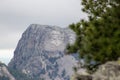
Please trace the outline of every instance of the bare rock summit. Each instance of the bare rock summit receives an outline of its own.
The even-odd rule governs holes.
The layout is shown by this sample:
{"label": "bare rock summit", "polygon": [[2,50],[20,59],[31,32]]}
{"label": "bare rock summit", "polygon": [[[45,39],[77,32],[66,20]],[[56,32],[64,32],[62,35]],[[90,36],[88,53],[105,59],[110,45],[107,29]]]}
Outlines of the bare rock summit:
{"label": "bare rock summit", "polygon": [[36,78],[36,80],[44,79],[45,80],[70,80],[70,77],[73,73],[73,66],[75,66],[77,61],[74,55],[65,55],[64,51],[65,49],[67,44],[70,43],[70,44],[74,43],[75,39],[75,35],[73,31],[72,31],[68,28],[61,28],[59,27],[46,25],[32,24],[27,29],[23,34],[20,40],[19,41],[17,46],[14,52],[14,56],[10,63],[9,63],[8,67],[21,71],[21,72],[26,74],[28,76],[32,78]]}

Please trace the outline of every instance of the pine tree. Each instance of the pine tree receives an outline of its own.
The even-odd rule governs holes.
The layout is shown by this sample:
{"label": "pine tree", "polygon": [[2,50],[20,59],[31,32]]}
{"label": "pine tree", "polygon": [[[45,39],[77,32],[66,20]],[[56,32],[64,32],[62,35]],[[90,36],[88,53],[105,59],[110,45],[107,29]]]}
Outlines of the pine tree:
{"label": "pine tree", "polygon": [[99,65],[103,64],[108,61],[110,61],[117,60],[120,56],[120,0],[82,0],[82,3],[83,7],[82,11],[88,14],[88,20],[82,20],[79,22],[75,24],[71,24],[69,27],[76,33],[76,40],[74,44],[72,45],[68,45],[67,49],[68,51],[68,53],[78,53],[80,54],[80,58],[84,59],[85,63],[85,67],[92,72],[96,70]]}

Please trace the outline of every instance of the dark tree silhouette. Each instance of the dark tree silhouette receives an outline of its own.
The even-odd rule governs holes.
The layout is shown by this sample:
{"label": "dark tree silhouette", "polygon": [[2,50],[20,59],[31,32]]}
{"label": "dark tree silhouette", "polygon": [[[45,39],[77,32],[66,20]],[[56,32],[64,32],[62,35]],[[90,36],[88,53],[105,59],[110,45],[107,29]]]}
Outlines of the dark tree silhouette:
{"label": "dark tree silhouette", "polygon": [[75,24],[74,23],[69,26],[76,34],[76,40],[74,44],[72,45],[68,45],[67,48],[67,53],[78,53],[80,54],[80,58],[83,58],[85,62],[85,66],[88,70],[92,71],[92,72],[96,70],[98,66],[108,61],[110,61],[117,60],[120,56],[120,0],[82,0],[82,3],[83,7],[82,11],[88,14],[88,20],[82,20],[79,22]]}

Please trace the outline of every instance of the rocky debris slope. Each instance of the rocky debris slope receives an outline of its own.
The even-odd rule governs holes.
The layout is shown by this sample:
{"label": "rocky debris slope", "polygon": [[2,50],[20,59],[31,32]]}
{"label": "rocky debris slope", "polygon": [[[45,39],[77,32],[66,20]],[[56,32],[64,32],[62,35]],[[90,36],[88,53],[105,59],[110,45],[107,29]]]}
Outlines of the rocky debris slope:
{"label": "rocky debris slope", "polygon": [[9,80],[16,80],[9,71],[5,65],[6,64],[4,64],[0,62],[0,80],[4,80],[2,79]]}
{"label": "rocky debris slope", "polygon": [[93,76],[93,80],[120,80],[120,64],[117,60],[116,62],[114,61],[110,62],[108,62],[105,64],[100,66],[98,70],[91,76]]}
{"label": "rocky debris slope", "polygon": [[106,64],[101,65],[95,73],[91,75],[90,74],[86,74],[86,71],[85,74],[81,74],[80,72],[76,72],[78,73],[73,75],[71,80],[120,80],[120,61],[109,61],[111,62],[107,62]]}
{"label": "rocky debris slope", "polygon": [[72,69],[74,65],[76,65],[77,60],[76,60],[75,56],[71,55],[65,55],[64,51],[68,43],[72,44],[75,40],[75,36],[73,32],[68,28],[60,28],[60,27],[44,25],[32,24],[27,29],[23,34],[21,39],[20,39],[16,49],[14,52],[14,56],[10,63],[9,62],[9,67],[13,69],[15,69],[21,71],[26,74],[30,77],[35,77],[39,80],[39,79],[52,80],[69,80],[71,75],[73,74],[73,70]]}

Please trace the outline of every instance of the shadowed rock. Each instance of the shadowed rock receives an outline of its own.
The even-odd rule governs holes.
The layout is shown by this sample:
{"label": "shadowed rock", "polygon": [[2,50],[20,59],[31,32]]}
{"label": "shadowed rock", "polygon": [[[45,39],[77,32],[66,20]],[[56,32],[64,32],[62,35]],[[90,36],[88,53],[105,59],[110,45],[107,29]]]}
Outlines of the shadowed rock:
{"label": "shadowed rock", "polygon": [[14,77],[9,71],[5,65],[6,64],[4,64],[0,62],[0,80],[4,79],[9,80],[16,80]]}

